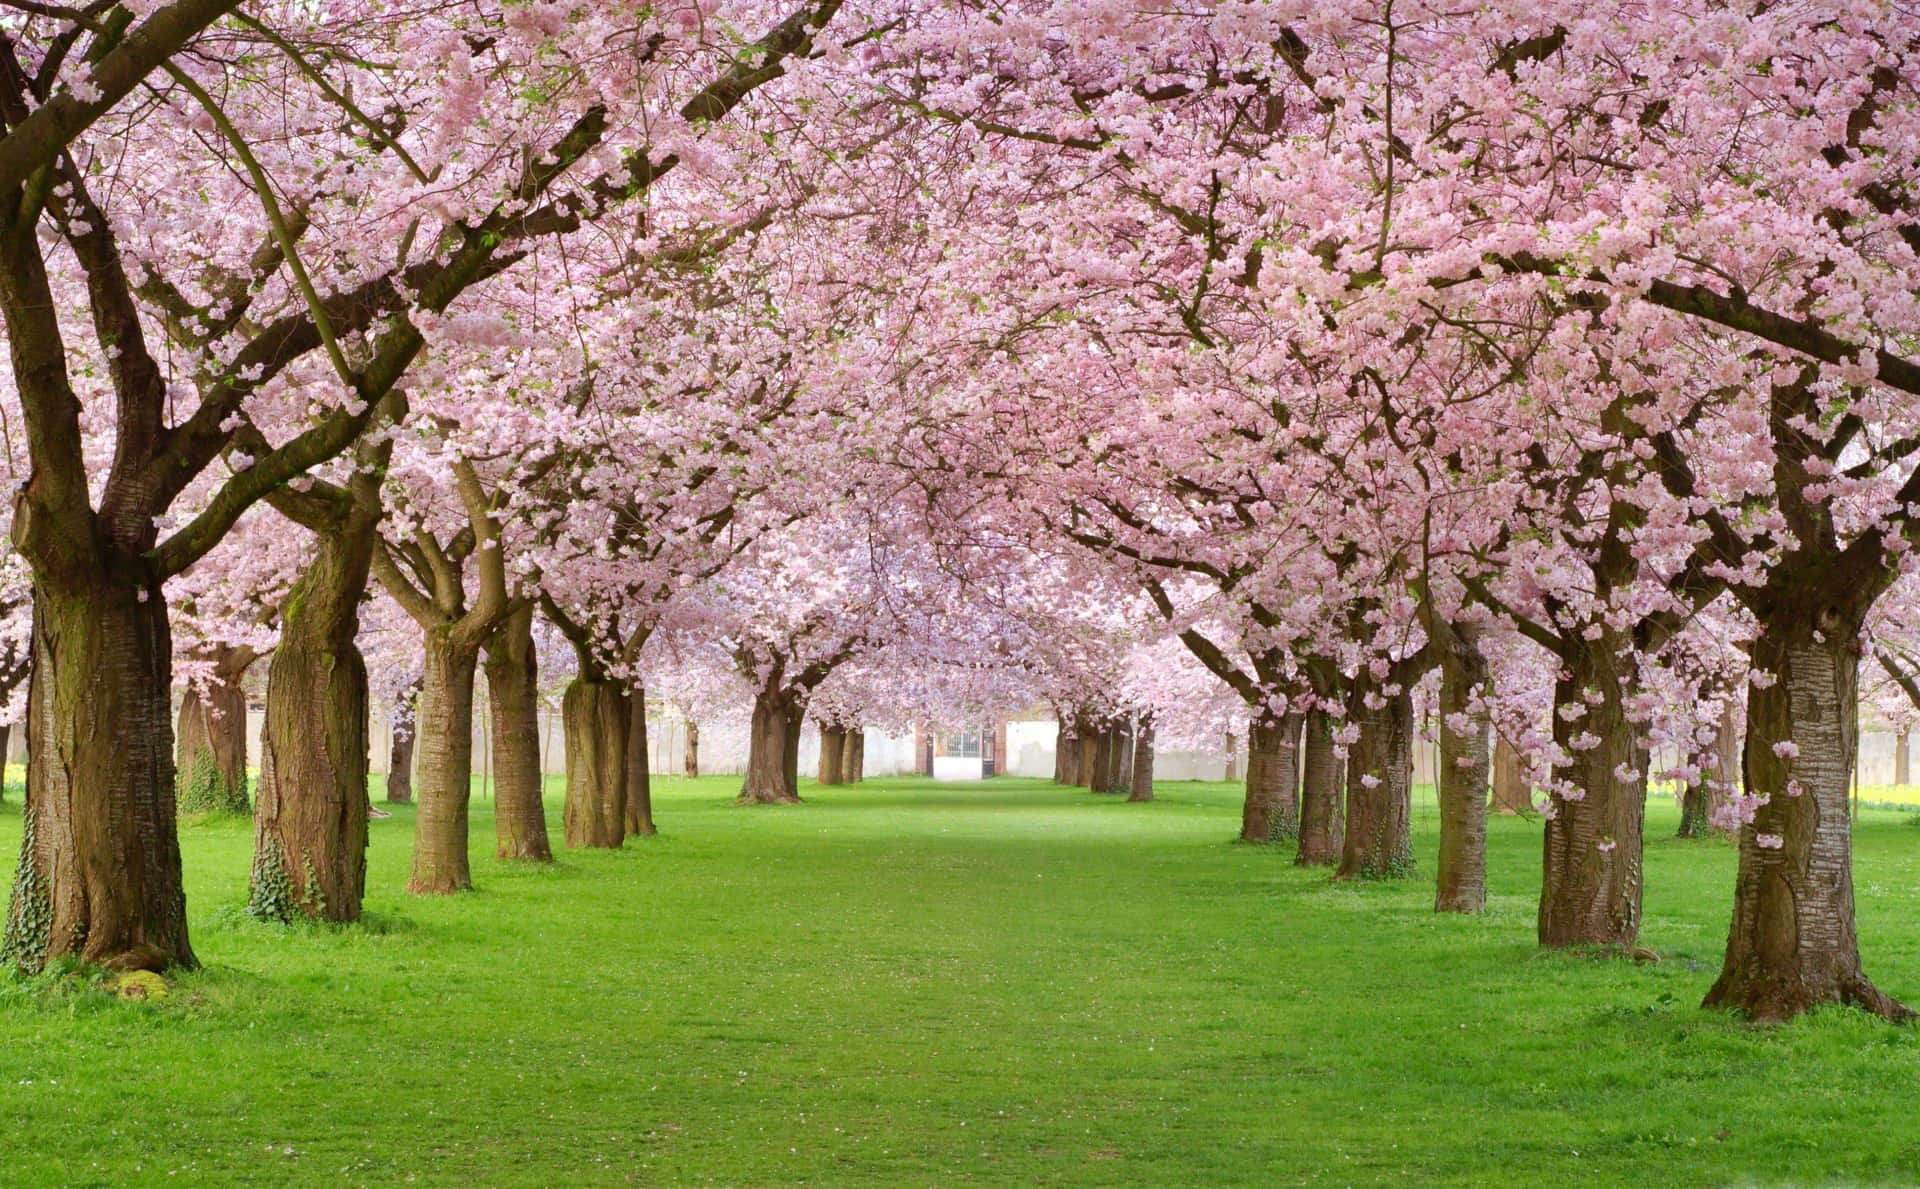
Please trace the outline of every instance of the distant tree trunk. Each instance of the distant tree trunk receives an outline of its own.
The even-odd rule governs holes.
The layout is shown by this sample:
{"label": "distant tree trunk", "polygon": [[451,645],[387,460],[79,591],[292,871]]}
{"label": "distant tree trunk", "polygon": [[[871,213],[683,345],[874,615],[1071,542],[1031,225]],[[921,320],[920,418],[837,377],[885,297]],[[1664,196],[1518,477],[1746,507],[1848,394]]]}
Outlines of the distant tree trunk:
{"label": "distant tree trunk", "polygon": [[[6,765],[11,735],[11,724],[0,723],[0,769]],[[5,786],[4,771],[0,771],[0,805],[5,805]]]}
{"label": "distant tree trunk", "polygon": [[864,778],[865,736],[864,730],[858,728],[847,731],[842,760],[842,781],[849,784],[862,782]]}
{"label": "distant tree trunk", "polygon": [[650,759],[644,688],[636,685],[632,689],[627,707],[627,725],[625,807],[625,832],[627,836],[646,837],[657,835],[657,829],[651,807]]}
{"label": "distant tree trunk", "polygon": [[1134,743],[1133,734],[1130,720],[1124,718],[1116,720],[1112,728],[1112,747],[1109,771],[1109,791],[1116,794],[1130,791]]}
{"label": "distant tree trunk", "polygon": [[189,943],[176,827],[170,692],[171,639],[160,583],[140,581],[141,568],[128,560],[126,572],[111,572],[104,563],[74,577],[37,575],[34,588],[33,662],[28,711],[28,774],[21,855],[15,875],[0,962],[32,972],[65,955],[115,968],[156,970],[197,964]]}
{"label": "distant tree trunk", "polygon": [[837,786],[844,782],[845,757],[848,733],[844,728],[823,722],[820,727],[820,752],[817,777],[818,783],[824,786]]}
{"label": "distant tree trunk", "polygon": [[[1909,730],[1902,728],[1896,735],[1894,784],[1903,787],[1910,785],[1910,751]],[[4,746],[4,737],[0,737],[0,746]]]}
{"label": "distant tree trunk", "polygon": [[1305,866],[1335,866],[1340,861],[1344,836],[1342,807],[1343,769],[1335,752],[1333,719],[1325,712],[1315,708],[1307,712],[1304,721],[1300,839],[1295,863]]}
{"label": "distant tree trunk", "polygon": [[1714,815],[1726,801],[1730,791],[1737,783],[1739,775],[1739,733],[1735,701],[1730,696],[1723,703],[1712,746],[1712,771],[1706,771],[1707,760],[1701,760],[1702,775],[1684,785],[1681,795],[1681,820],[1678,836],[1683,838],[1702,837],[1712,832]]}
{"label": "distant tree trunk", "polygon": [[696,721],[689,718],[686,722],[684,757],[684,774],[688,779],[698,778],[700,766],[699,761],[699,729]]}
{"label": "distant tree trunk", "polygon": [[[1412,664],[1404,661],[1395,663],[1385,680],[1377,683],[1363,668],[1354,681],[1348,698],[1348,718],[1358,726],[1358,737],[1348,752],[1345,837],[1338,877],[1372,879],[1411,875],[1413,866],[1410,832],[1413,724],[1411,687],[1419,676]],[[1384,703],[1376,708],[1367,703],[1376,698]],[[1385,693],[1387,687],[1398,689],[1396,693]]]}
{"label": "distant tree trunk", "polygon": [[1071,783],[1067,778],[1067,752],[1070,742],[1066,723],[1057,719],[1054,752],[1053,781],[1056,785],[1066,785]]}
{"label": "distant tree trunk", "polygon": [[216,812],[245,815],[250,812],[248,792],[247,704],[242,682],[247,664],[253,659],[252,650],[221,646],[204,655],[212,662],[212,673],[206,682],[189,682],[183,692],[176,735],[177,802],[181,812]]}
{"label": "distant tree trunk", "polygon": [[1099,730],[1089,733],[1083,753],[1083,761],[1090,791],[1097,793],[1106,793],[1110,791],[1111,760],[1112,752],[1110,730],[1103,725]]}
{"label": "distant tree trunk", "polygon": [[1276,758],[1277,798],[1270,839],[1274,841],[1291,841],[1297,839],[1300,833],[1301,737],[1304,715],[1297,713],[1288,713],[1279,722],[1280,742]]}
{"label": "distant tree trunk", "polygon": [[1084,750],[1078,728],[1063,723],[1056,755],[1061,773],[1061,784],[1070,787],[1084,787],[1085,783],[1083,758]]}
{"label": "distant tree trunk", "polygon": [[532,634],[533,607],[530,602],[507,616],[485,645],[485,664],[493,726],[491,743],[495,784],[495,811],[497,854],[500,859],[551,862],[552,856],[545,818],[539,744],[537,663]]}
{"label": "distant tree trunk", "polygon": [[474,682],[479,650],[445,625],[423,629],[424,674],[416,722],[416,771],[419,801],[412,873],[407,888],[412,893],[439,894],[472,890],[468,851],[471,785]]}
{"label": "distant tree trunk", "polygon": [[1488,667],[1475,631],[1457,624],[1436,623],[1428,638],[1435,643],[1441,666],[1439,768],[1436,778],[1440,817],[1435,912],[1474,913],[1484,911],[1486,898],[1486,854],[1490,756],[1488,742],[1490,719],[1484,706],[1476,704],[1475,695],[1488,679]]}
{"label": "distant tree trunk", "polygon": [[1554,791],[1544,833],[1544,868],[1538,922],[1539,943],[1551,947],[1585,944],[1630,947],[1637,941],[1642,899],[1642,835],[1649,757],[1625,709],[1634,675],[1620,657],[1630,654],[1632,642],[1614,628],[1603,628],[1598,640],[1585,641],[1563,660],[1555,691],[1554,739],[1570,760],[1563,779],[1581,794],[1573,799]]}
{"label": "distant tree trunk", "polygon": [[1687,838],[1704,837],[1711,832],[1709,813],[1709,795],[1706,776],[1687,781],[1682,787],[1680,799],[1681,818],[1676,837]]}
{"label": "distant tree trunk", "polygon": [[[386,800],[390,803],[403,804],[412,802],[412,773],[416,726],[411,719],[402,721],[396,712],[390,724],[389,762],[386,777]],[[417,705],[418,688],[417,682],[406,698],[406,702]]]}
{"label": "distant tree trunk", "polygon": [[1155,730],[1151,715],[1140,720],[1136,737],[1130,780],[1130,802],[1146,802],[1154,799]]}
{"label": "distant tree trunk", "polygon": [[1242,842],[1264,844],[1273,841],[1275,825],[1280,813],[1281,789],[1285,776],[1285,761],[1282,755],[1284,736],[1281,724],[1254,719],[1249,726],[1242,828],[1239,838]]}
{"label": "distant tree trunk", "polygon": [[627,693],[616,682],[598,675],[577,677],[567,686],[562,708],[565,737],[566,790],[563,815],[565,844],[574,848],[620,848],[623,844],[625,830],[629,712]]}
{"label": "distant tree trunk", "polygon": [[750,728],[750,748],[746,776],[737,802],[743,804],[791,804],[801,801],[797,789],[797,749],[804,708],[790,691],[777,685],[761,688],[755,699]]}
{"label": "distant tree trunk", "polygon": [[1491,811],[1503,815],[1529,815],[1534,812],[1531,788],[1522,759],[1517,749],[1496,732],[1493,753]]}
{"label": "distant tree trunk", "polygon": [[1223,780],[1232,781],[1239,779],[1245,774],[1240,771],[1239,750],[1239,737],[1230,731],[1225,734],[1225,769]]}

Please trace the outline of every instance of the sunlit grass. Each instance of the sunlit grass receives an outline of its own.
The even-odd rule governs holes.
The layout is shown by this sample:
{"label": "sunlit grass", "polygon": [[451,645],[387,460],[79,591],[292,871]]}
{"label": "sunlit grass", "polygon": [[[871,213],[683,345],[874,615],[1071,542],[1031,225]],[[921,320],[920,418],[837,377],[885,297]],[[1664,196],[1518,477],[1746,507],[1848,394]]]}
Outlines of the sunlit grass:
{"label": "sunlit grass", "polygon": [[[1015,779],[960,786],[880,779],[787,808],[732,808],[735,778],[658,782],[659,836],[614,853],[566,852],[552,869],[511,868],[494,860],[488,806],[476,806],[474,895],[430,900],[403,896],[412,814],[372,823],[370,925],[348,930],[267,928],[242,914],[251,833],[246,821],[193,822],[183,830],[194,940],[205,965],[158,1004],[0,984],[0,1183],[57,1185],[198,1184],[1081,1184],[1909,1182],[1920,1163],[1920,1034],[1841,1011],[1766,1032],[1697,1009],[1724,944],[1734,852],[1725,843],[1669,841],[1676,818],[1665,797],[1651,811],[1645,939],[1661,963],[1538,953],[1531,940],[1539,857],[1538,822],[1495,820],[1490,912],[1476,919],[1434,917],[1428,881],[1348,888],[1292,866],[1287,850],[1236,846],[1237,790],[1170,783],[1146,806]],[[1920,829],[1883,810],[1860,826],[1859,913],[1870,972],[1890,991],[1920,1000]],[[10,868],[19,830],[17,787],[0,817],[0,863]],[[1417,813],[1422,873],[1431,875],[1435,815]]]}

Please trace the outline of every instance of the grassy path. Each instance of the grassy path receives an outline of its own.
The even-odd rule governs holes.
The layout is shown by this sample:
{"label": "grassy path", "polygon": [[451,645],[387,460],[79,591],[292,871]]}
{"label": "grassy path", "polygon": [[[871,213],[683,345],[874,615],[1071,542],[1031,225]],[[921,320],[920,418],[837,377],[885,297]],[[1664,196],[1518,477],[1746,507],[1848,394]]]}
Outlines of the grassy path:
{"label": "grassy path", "polygon": [[[882,779],[855,790],[808,790],[800,808],[733,809],[730,778],[660,782],[655,804],[666,834],[615,853],[566,853],[552,870],[510,870],[494,860],[487,806],[475,813],[476,895],[436,901],[403,897],[411,816],[373,823],[369,926],[346,932],[268,929],[241,915],[251,838],[247,822],[220,821],[184,831],[195,944],[206,966],[157,1005],[0,985],[0,1184],[65,1185],[1045,1184],[1540,1183],[1912,1182],[1920,1178],[1920,1035],[1840,1012],[1761,1033],[1697,1010],[1723,944],[1733,853],[1724,844],[1650,845],[1645,941],[1665,957],[1657,966],[1538,953],[1530,943],[1539,841],[1537,823],[1497,820],[1492,835],[1492,910],[1482,919],[1436,919],[1428,881],[1346,888],[1290,866],[1290,851],[1232,846],[1238,793],[1221,785],[1165,785],[1158,803],[1138,807],[1024,780],[958,787]],[[1872,813],[1860,832],[1860,913],[1870,972],[1891,992],[1920,1001],[1920,832],[1895,813]],[[0,813],[0,865],[18,850],[18,799]],[[1419,813],[1417,849],[1430,876],[1435,817]],[[1663,802],[1649,832],[1664,838],[1675,821]]]}

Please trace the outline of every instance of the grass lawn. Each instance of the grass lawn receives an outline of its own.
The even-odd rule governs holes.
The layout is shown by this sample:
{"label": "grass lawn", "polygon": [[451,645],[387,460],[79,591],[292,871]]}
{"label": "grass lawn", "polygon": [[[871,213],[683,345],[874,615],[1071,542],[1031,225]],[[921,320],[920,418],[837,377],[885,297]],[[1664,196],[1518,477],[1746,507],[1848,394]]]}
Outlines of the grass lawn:
{"label": "grass lawn", "polygon": [[[741,809],[727,804],[738,779],[659,780],[655,803],[665,834],[614,853],[565,853],[552,869],[511,869],[493,859],[489,806],[475,807],[475,895],[434,900],[403,896],[412,815],[373,822],[368,925],[344,931],[259,926],[241,913],[252,832],[242,820],[193,824],[183,830],[194,943],[205,966],[158,1003],[0,982],[0,1184],[52,1185],[1034,1184],[1911,1183],[1920,1178],[1920,1034],[1839,1010],[1766,1032],[1697,1009],[1724,943],[1734,853],[1726,844],[1669,842],[1677,817],[1664,797],[1651,814],[1644,941],[1664,957],[1658,965],[1538,952],[1532,943],[1539,824],[1496,819],[1491,835],[1492,909],[1480,919],[1434,917],[1428,879],[1349,888],[1292,867],[1290,850],[1234,846],[1239,792],[1225,785],[1169,784],[1145,807],[1020,779],[959,786],[880,778],[854,790],[803,790],[803,807]],[[1891,993],[1920,1002],[1920,830],[1881,810],[1858,830],[1859,920],[1870,973]],[[9,875],[20,826],[17,789],[0,815],[0,863]],[[1417,814],[1417,847],[1429,878],[1437,824],[1430,805]]]}

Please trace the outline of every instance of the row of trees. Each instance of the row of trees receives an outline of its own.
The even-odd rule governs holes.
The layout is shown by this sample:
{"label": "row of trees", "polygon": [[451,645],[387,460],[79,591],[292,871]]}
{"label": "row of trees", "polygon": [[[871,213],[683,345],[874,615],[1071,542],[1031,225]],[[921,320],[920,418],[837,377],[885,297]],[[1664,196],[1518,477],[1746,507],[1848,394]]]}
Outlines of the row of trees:
{"label": "row of trees", "polygon": [[[1142,739],[1248,733],[1247,838],[1298,837],[1300,858],[1356,880],[1406,874],[1413,727],[1424,705],[1440,722],[1438,909],[1478,911],[1494,729],[1543,796],[1542,944],[1638,945],[1643,817],[1656,755],[1741,838],[1727,963],[1709,1001],[1772,1020],[1833,1000],[1908,1015],[1864,976],[1854,929],[1846,806],[1864,655],[1905,674],[1919,487],[1919,45],[1899,6],[1591,4],[1575,15],[1504,0],[1131,11],[1097,0],[1013,4],[334,5],[174,2],[0,8],[0,300],[11,364],[12,539],[30,586],[27,837],[8,915],[6,958],[29,969],[66,954],[125,968],[191,963],[175,829],[174,677],[190,678],[181,737],[209,734],[236,668],[269,651],[255,900],[350,920],[363,892],[370,677],[389,694],[417,674],[415,892],[464,889],[474,681],[484,671],[496,715],[502,854],[537,861],[550,851],[528,750],[538,670],[567,671],[568,841],[605,846],[653,829],[643,761],[648,673],[729,674],[755,702],[748,802],[797,797],[797,728],[812,705],[832,730],[1052,703],[1079,744],[1077,775],[1106,788]],[[246,761],[210,742],[191,786],[230,800]],[[1743,729],[1736,777],[1720,739]]]}

